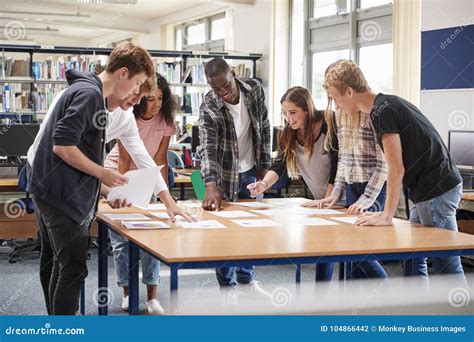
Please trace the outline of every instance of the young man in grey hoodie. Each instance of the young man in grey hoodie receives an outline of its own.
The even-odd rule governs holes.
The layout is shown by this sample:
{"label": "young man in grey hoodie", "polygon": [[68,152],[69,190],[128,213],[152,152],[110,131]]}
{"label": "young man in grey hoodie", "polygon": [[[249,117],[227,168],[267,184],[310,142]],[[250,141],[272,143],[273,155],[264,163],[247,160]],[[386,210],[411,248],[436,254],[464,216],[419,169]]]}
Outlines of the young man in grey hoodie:
{"label": "young man in grey hoodie", "polygon": [[116,171],[106,169],[102,167],[105,144],[105,130],[107,119],[105,99],[112,94],[122,99],[139,91],[140,85],[148,78],[154,76],[154,65],[148,52],[140,47],[128,42],[120,45],[110,54],[105,71],[98,75],[70,70],[66,73],[68,87],[59,99],[53,103],[48,112],[48,120],[44,122],[34,144],[36,148],[29,152],[28,191],[33,194],[41,241],[40,278],[48,311],[52,315],[73,315],[76,311],[81,287],[87,275],[86,261],[87,257],[89,227],[95,217],[101,182],[107,186],[117,186],[126,183],[127,179]]}

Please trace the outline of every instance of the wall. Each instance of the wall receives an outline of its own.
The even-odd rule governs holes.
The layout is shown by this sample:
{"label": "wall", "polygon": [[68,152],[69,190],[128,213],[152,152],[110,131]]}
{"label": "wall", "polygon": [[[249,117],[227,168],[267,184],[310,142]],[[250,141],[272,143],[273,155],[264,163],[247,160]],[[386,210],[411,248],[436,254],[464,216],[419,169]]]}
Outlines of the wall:
{"label": "wall", "polygon": [[[447,142],[448,130],[463,129],[470,130],[474,130],[474,86],[472,83],[471,86],[463,89],[447,89],[421,90],[420,107],[422,111],[430,120],[441,135],[443,139]],[[463,28],[465,34],[467,25],[473,25],[474,21],[474,2],[471,0],[455,0],[447,2],[440,0],[422,0],[421,19],[422,41],[423,39],[423,32],[444,29],[452,30],[453,34]],[[422,62],[422,79],[423,77],[423,64],[432,63],[434,59],[439,58],[439,52],[446,53],[456,56],[466,51],[457,51],[457,44],[451,44],[441,47],[444,40],[440,38],[439,45],[432,47],[433,51],[433,56],[424,55]],[[442,57],[445,63],[444,68],[451,68],[450,62],[444,57]],[[449,84],[454,80],[446,79],[446,84],[443,88],[449,88]],[[455,39],[467,39],[455,33]],[[459,75],[469,78],[465,70]],[[472,66],[472,53],[471,55],[471,68]]]}

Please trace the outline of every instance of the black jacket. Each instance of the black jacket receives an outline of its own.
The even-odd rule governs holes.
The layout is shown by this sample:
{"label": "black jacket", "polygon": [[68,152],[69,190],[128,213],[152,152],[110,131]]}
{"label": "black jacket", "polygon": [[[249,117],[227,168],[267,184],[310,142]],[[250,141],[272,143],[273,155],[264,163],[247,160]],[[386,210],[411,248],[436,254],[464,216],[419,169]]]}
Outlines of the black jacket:
{"label": "black jacket", "polygon": [[61,211],[79,224],[86,224],[92,219],[97,207],[97,201],[100,184],[99,180],[70,166],[53,152],[53,146],[76,146],[90,159],[94,162],[103,165],[105,130],[107,117],[104,104],[102,84],[97,75],[90,73],[83,73],[73,70],[66,71],[66,77],[69,85],[57,102],[54,108],[50,108],[49,116],[35,156],[29,172],[28,191],[41,200]]}

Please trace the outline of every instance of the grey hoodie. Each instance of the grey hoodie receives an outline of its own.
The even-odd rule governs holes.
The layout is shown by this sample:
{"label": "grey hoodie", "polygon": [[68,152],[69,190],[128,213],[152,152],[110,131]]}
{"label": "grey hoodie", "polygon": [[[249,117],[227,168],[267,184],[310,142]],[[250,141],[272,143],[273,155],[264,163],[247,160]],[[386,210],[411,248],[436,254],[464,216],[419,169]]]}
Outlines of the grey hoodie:
{"label": "grey hoodie", "polygon": [[30,167],[28,178],[28,191],[41,200],[61,211],[79,224],[88,224],[92,219],[96,210],[100,184],[99,180],[70,166],[53,152],[53,146],[76,146],[90,159],[94,162],[102,165],[104,154],[104,144],[107,115],[105,110],[102,85],[101,81],[97,75],[90,73],[83,73],[73,70],[67,70],[66,77],[69,85],[51,111],[50,117],[46,123],[33,163]]}

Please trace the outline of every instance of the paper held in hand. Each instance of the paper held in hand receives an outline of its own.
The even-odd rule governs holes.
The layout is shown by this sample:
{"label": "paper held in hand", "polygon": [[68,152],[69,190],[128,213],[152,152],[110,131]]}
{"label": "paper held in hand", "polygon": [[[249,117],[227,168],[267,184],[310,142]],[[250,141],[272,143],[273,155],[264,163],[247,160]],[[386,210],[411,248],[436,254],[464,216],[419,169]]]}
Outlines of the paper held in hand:
{"label": "paper held in hand", "polygon": [[146,207],[149,203],[158,180],[159,175],[160,177],[160,170],[163,166],[129,171],[123,175],[128,178],[128,183],[124,185],[111,188],[107,200],[111,202],[118,199],[122,200],[126,199],[130,203],[136,206]]}

